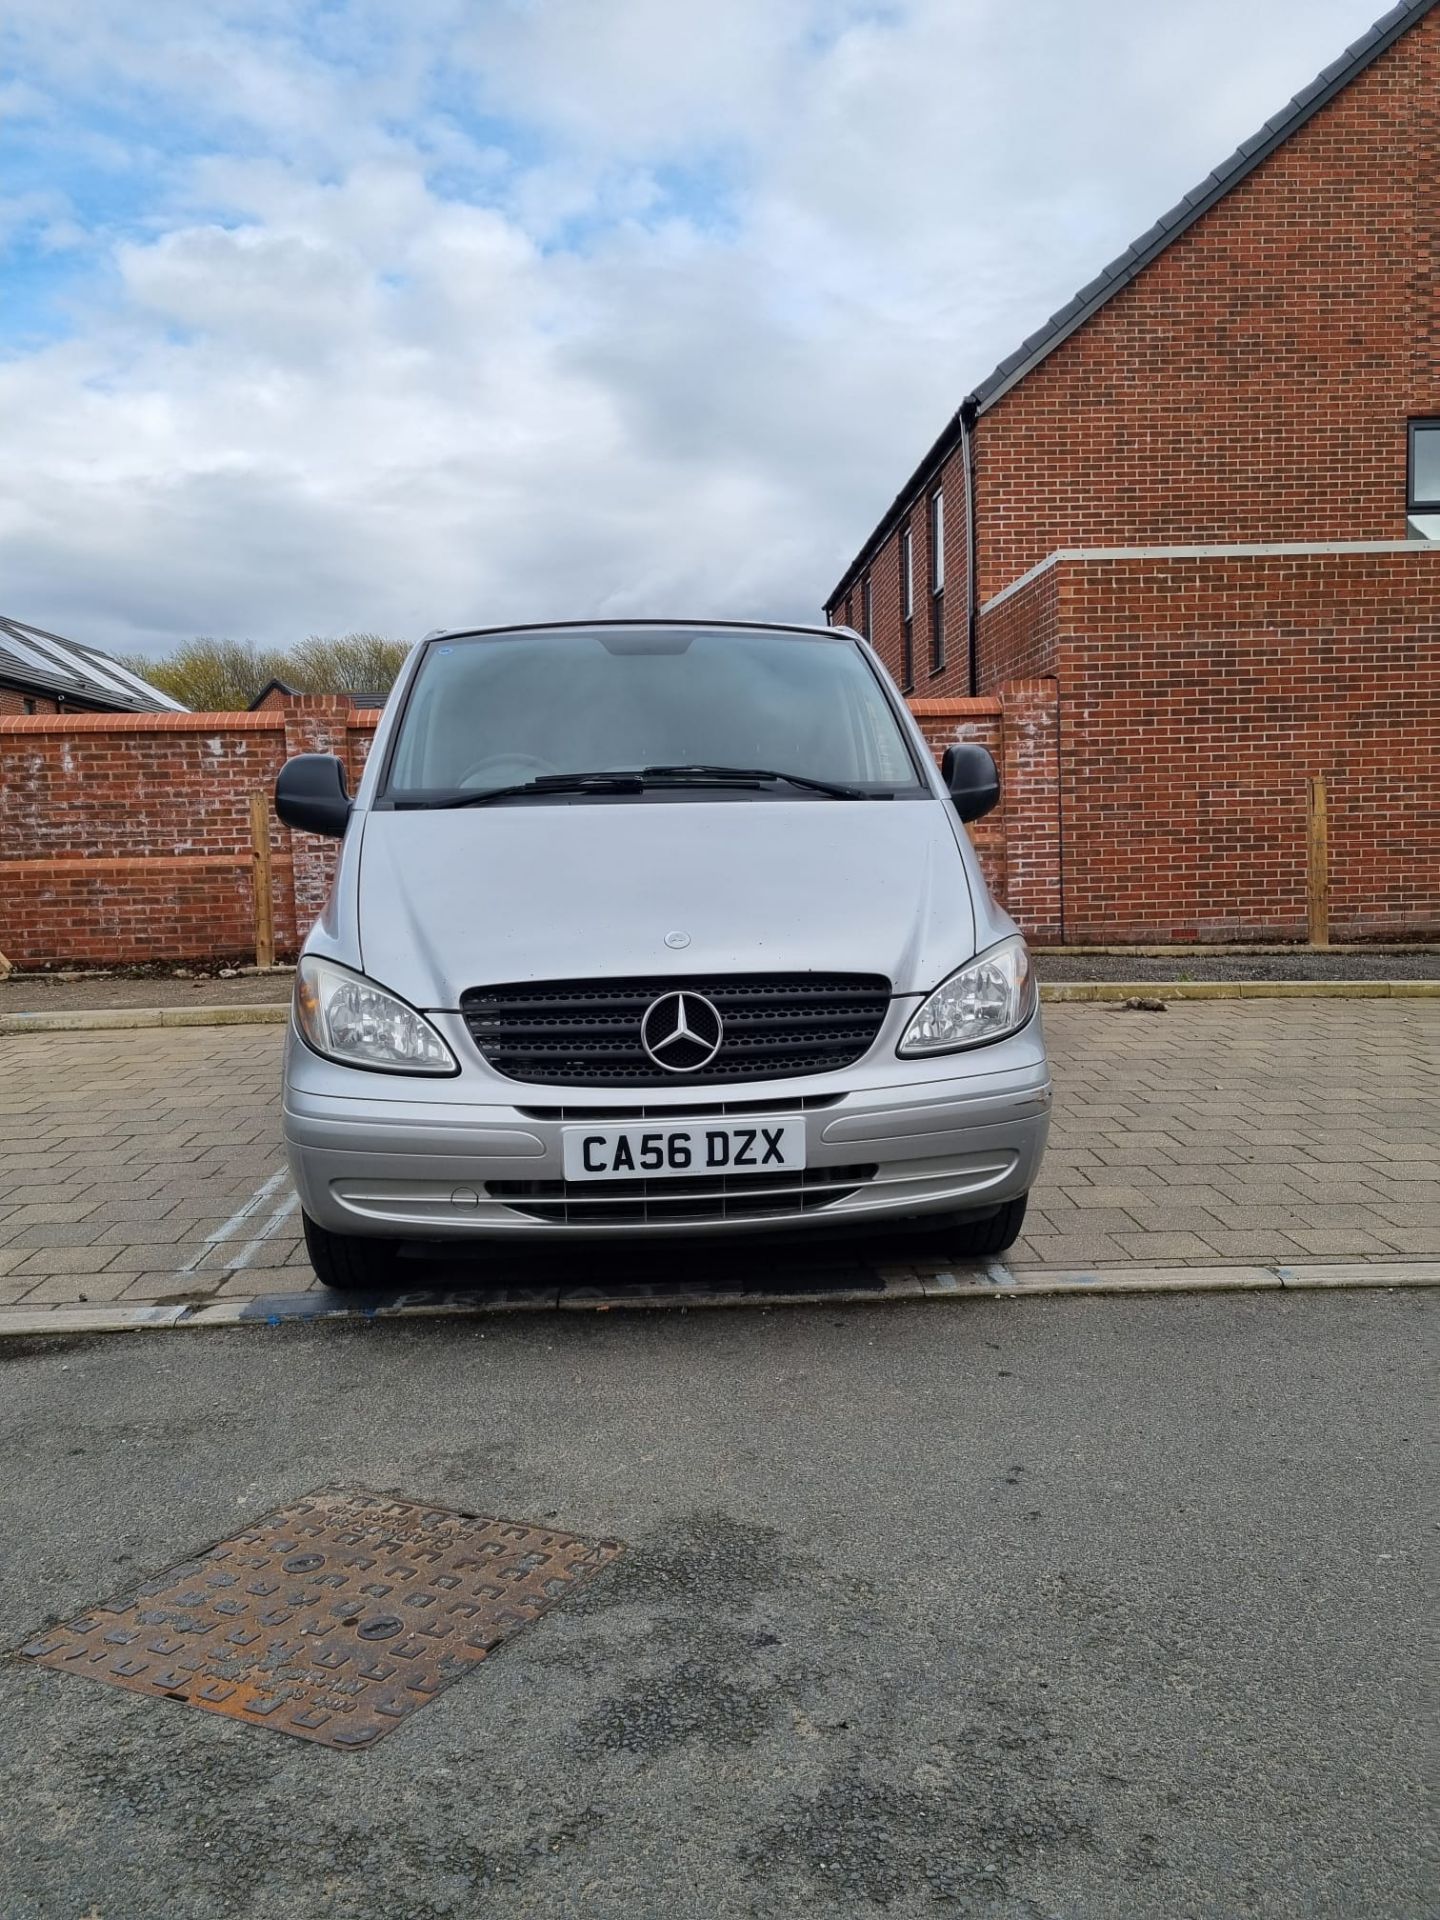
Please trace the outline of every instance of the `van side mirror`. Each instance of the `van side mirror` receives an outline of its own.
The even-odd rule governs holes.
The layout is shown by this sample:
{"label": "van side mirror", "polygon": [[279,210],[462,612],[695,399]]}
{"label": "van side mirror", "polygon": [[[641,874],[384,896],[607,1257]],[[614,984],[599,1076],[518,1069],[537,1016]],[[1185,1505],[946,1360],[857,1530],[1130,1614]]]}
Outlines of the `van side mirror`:
{"label": "van side mirror", "polygon": [[1000,779],[994,759],[986,748],[976,743],[962,743],[947,747],[942,760],[942,776],[961,820],[968,822],[981,818],[995,808],[1000,798]]}
{"label": "van side mirror", "polygon": [[345,834],[351,807],[343,764],[336,756],[312,753],[294,756],[281,767],[275,786],[275,811],[282,822],[297,830],[339,838]]}

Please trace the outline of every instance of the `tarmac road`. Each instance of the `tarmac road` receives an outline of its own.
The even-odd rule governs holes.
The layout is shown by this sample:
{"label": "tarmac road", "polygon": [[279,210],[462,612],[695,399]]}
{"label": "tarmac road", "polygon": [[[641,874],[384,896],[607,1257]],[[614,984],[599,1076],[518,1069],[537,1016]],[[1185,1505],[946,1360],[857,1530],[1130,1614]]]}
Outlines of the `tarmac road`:
{"label": "tarmac road", "polygon": [[965,1303],[961,1305],[387,1323],[5,1343],[0,1349],[0,1640],[7,1647],[314,1487],[340,1482],[625,1540],[626,1556],[365,1753],[342,1753],[9,1658],[0,1663],[0,1912],[6,1920],[415,1920],[474,1915],[690,1920],[761,1916],[1326,1920],[1434,1915],[1418,1705],[1427,1619],[1433,1295],[1376,1292]]}

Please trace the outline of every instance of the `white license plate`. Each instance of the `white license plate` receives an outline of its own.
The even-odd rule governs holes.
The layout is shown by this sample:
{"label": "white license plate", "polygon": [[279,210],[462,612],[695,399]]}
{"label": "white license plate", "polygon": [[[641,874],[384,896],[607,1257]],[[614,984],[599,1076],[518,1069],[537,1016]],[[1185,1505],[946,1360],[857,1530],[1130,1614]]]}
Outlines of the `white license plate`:
{"label": "white license plate", "polygon": [[749,1125],[692,1123],[673,1126],[637,1125],[614,1128],[567,1127],[563,1131],[564,1170],[567,1181],[684,1177],[804,1169],[806,1162],[805,1124],[798,1120],[757,1121]]}

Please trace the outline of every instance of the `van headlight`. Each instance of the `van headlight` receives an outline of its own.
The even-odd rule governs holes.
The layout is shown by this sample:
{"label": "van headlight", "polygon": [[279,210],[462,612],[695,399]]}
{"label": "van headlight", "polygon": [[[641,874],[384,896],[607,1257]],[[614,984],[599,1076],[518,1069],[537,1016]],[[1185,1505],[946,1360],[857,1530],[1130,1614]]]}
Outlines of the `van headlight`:
{"label": "van headlight", "polygon": [[1032,966],[1023,939],[1013,935],[966,964],[927,997],[910,1020],[897,1052],[905,1057],[952,1051],[1002,1038],[1024,1025],[1034,1011],[1036,990]]}
{"label": "van headlight", "polygon": [[305,954],[297,965],[293,1001],[294,1022],[307,1044],[318,1054],[342,1064],[384,1071],[422,1075],[455,1075],[460,1066],[442,1038],[417,1011],[368,979],[330,961]]}

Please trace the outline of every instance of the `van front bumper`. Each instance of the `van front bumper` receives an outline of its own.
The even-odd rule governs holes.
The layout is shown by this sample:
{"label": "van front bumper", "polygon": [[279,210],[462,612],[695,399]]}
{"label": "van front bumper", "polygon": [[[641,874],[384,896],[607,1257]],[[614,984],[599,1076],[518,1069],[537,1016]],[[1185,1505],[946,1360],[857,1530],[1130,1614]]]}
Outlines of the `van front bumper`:
{"label": "van front bumper", "polygon": [[[339,1067],[312,1054],[291,1028],[287,1047],[282,1121],[288,1158],[305,1213],[331,1232],[417,1240],[523,1237],[567,1241],[639,1235],[727,1235],[993,1209],[1028,1192],[1038,1172],[1050,1121],[1051,1085],[1038,1014],[1019,1034],[984,1048],[920,1061],[902,1061],[878,1047],[854,1069],[811,1079],[637,1091],[534,1088],[470,1070],[451,1080],[421,1081]],[[744,1123],[752,1115],[804,1122],[806,1172],[772,1176],[763,1193],[751,1182],[640,1180],[603,1185],[564,1182],[562,1137],[566,1126],[653,1121],[658,1127],[706,1116]]]}

